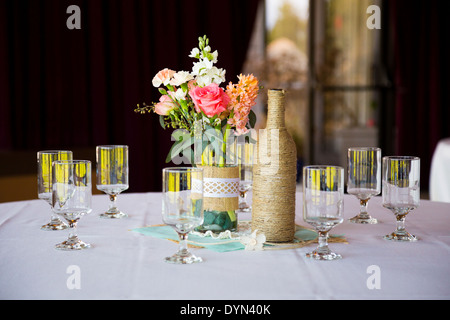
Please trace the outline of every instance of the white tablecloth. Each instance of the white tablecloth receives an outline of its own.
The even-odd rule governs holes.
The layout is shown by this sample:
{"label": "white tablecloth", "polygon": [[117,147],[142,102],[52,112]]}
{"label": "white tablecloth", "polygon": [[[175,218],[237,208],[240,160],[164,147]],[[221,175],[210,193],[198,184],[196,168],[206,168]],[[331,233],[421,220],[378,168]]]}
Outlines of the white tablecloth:
{"label": "white tablecloth", "polygon": [[[205,249],[191,249],[204,259],[203,263],[191,265],[172,265],[164,262],[163,258],[175,252],[178,244],[130,231],[131,229],[161,223],[161,195],[157,193],[130,194],[124,193],[117,198],[120,208],[129,214],[129,218],[120,220],[103,220],[97,214],[109,204],[106,195],[94,196],[93,212],[80,220],[78,230],[79,237],[93,246],[89,249],[75,252],[59,251],[52,247],[67,237],[67,231],[41,231],[40,226],[49,220],[49,206],[42,200],[0,203],[0,299],[220,299],[263,299],[450,299],[450,204],[440,202],[422,201],[420,207],[407,216],[406,227],[421,240],[414,243],[400,243],[383,240],[382,236],[395,230],[394,215],[382,207],[380,196],[369,201],[369,212],[382,222],[376,225],[358,225],[345,222],[333,229],[332,233],[345,235],[349,243],[331,243],[330,247],[344,257],[335,261],[314,261],[305,257],[305,253],[313,249],[315,245],[290,250],[216,252]],[[346,219],[356,215],[359,206],[356,198],[346,195],[344,206]],[[302,220],[302,196],[298,192],[296,204],[296,223],[307,226]],[[80,288],[70,288],[75,273]],[[242,215],[241,219],[251,218]]]}
{"label": "white tablecloth", "polygon": [[430,194],[430,199],[434,201],[441,201],[450,203],[450,138],[442,139],[437,145],[433,155],[431,167],[430,172],[430,184],[429,188]]}

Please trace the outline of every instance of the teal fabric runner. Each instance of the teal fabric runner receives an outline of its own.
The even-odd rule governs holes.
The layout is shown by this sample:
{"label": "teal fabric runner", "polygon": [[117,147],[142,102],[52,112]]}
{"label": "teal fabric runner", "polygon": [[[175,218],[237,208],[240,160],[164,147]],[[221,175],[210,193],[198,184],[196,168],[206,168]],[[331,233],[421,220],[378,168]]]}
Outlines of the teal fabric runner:
{"label": "teal fabric runner", "polygon": [[[210,237],[203,237],[193,234],[189,234],[188,239],[188,244],[204,247],[211,250],[218,252],[223,252],[239,250],[243,250],[245,247],[238,239],[214,239]],[[177,241],[179,240],[178,236],[176,232],[172,227],[168,226],[148,226],[150,227],[136,228],[131,231],[136,232],[146,235],[151,236],[162,239],[167,239]]]}
{"label": "teal fabric runner", "polygon": [[[226,252],[246,249],[245,246],[241,243],[239,239],[215,239],[211,237],[203,237],[191,233],[188,237],[188,243],[196,246],[203,247],[210,250],[218,252]],[[132,231],[148,236],[175,241],[179,240],[177,233],[172,227],[165,225],[159,225],[155,226],[152,226],[132,229]],[[313,241],[317,238],[317,234],[315,231],[296,225],[295,240],[293,244],[265,244],[263,249],[268,249],[276,247],[282,248],[284,247],[295,246],[295,244],[308,243]],[[342,235],[331,235],[330,238],[340,238],[342,242],[346,242]]]}

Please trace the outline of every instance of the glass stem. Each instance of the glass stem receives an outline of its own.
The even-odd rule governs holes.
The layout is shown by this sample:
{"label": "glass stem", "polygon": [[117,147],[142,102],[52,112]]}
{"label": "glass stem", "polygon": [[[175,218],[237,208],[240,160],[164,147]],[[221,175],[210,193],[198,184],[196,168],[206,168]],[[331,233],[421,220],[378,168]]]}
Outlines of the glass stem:
{"label": "glass stem", "polygon": [[319,247],[318,245],[317,251],[321,253],[324,253],[329,251],[327,239],[328,239],[328,231],[318,231],[318,241]]}
{"label": "glass stem", "polygon": [[247,193],[245,190],[244,192],[240,192],[239,204],[239,208],[242,209],[244,209],[248,207],[248,203],[247,205],[246,200]]}
{"label": "glass stem", "polygon": [[369,216],[368,215],[367,206],[368,208],[368,200],[370,199],[360,199],[360,216],[365,217]]}
{"label": "glass stem", "polygon": [[188,245],[187,241],[188,237],[188,233],[180,233],[178,234],[179,238],[179,255],[186,255],[188,251]]}
{"label": "glass stem", "polygon": [[77,221],[75,220],[69,220],[69,240],[78,238],[77,237]]}
{"label": "glass stem", "polygon": [[60,224],[62,223],[62,219],[60,219],[58,215],[53,211],[53,208],[51,203],[49,203],[50,205],[51,210],[52,208],[51,215],[51,223],[54,224]]}
{"label": "glass stem", "polygon": [[54,224],[61,223],[61,219],[54,213],[52,213],[51,218],[51,222]]}
{"label": "glass stem", "polygon": [[118,211],[117,210],[116,201],[117,195],[115,194],[111,194],[113,195],[109,195],[110,201],[109,210],[107,211],[112,212]]}
{"label": "glass stem", "polygon": [[405,228],[405,218],[407,213],[403,214],[397,214],[396,219],[397,217],[396,226],[396,233],[400,234],[404,234],[406,233]]}

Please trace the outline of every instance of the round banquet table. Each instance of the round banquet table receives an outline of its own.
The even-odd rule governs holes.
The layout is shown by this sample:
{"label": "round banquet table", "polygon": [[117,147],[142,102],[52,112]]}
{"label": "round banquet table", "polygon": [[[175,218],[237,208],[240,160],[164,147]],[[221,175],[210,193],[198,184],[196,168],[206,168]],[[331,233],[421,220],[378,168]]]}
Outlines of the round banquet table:
{"label": "round banquet table", "polygon": [[430,186],[429,184],[430,199],[434,201],[450,202],[450,138],[446,138],[439,141],[437,145],[433,154],[431,166],[430,171]]}
{"label": "round banquet table", "polygon": [[[330,243],[330,248],[344,257],[334,261],[317,261],[306,258],[305,254],[315,248],[316,244],[294,249],[254,251],[241,250],[226,252],[217,252],[202,248],[189,249],[204,259],[203,263],[188,265],[172,265],[163,261],[164,257],[175,253],[178,245],[171,241],[133,232],[132,229],[161,223],[161,193],[124,193],[118,196],[118,206],[130,216],[120,220],[107,220],[99,218],[98,214],[109,205],[107,195],[93,196],[93,212],[79,220],[78,236],[93,247],[89,249],[71,252],[55,250],[53,245],[67,239],[67,231],[44,231],[39,228],[50,219],[50,208],[43,200],[36,200],[0,203],[0,299],[121,299],[264,300],[334,299],[450,299],[450,204],[422,200],[419,207],[406,218],[407,230],[419,237],[419,241],[411,243],[390,242],[381,237],[395,229],[394,214],[382,207],[380,196],[369,200],[369,212],[381,222],[375,225],[357,225],[346,221],[357,213],[359,205],[355,197],[345,194],[344,207],[345,221],[333,229],[330,233],[344,235],[348,243]],[[306,227],[302,219],[302,193],[296,193],[296,223]],[[77,286],[70,285],[77,269]],[[241,215],[240,220],[251,219],[250,215]]]}

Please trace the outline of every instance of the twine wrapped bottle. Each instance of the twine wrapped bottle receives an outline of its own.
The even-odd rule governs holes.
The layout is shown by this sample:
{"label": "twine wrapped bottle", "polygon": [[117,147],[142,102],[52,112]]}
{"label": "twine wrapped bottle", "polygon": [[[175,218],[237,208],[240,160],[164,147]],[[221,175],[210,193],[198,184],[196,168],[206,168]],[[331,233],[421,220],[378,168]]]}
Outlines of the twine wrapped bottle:
{"label": "twine wrapped bottle", "polygon": [[295,234],[295,205],[297,158],[296,146],[285,126],[285,91],[280,89],[268,89],[268,113],[266,129],[259,131],[256,165],[254,165],[253,180],[252,225],[252,231],[257,230],[264,233],[268,242],[292,242]]}

